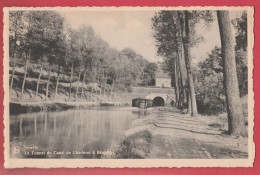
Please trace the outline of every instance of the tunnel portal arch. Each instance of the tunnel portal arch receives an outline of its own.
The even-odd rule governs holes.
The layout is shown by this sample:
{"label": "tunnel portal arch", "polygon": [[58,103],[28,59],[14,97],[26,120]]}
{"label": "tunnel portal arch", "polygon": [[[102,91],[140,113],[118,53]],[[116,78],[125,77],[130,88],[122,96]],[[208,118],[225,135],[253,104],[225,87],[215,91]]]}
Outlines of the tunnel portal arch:
{"label": "tunnel portal arch", "polygon": [[163,98],[160,96],[156,96],[153,100],[153,106],[164,106],[165,105],[165,101],[164,98]]}

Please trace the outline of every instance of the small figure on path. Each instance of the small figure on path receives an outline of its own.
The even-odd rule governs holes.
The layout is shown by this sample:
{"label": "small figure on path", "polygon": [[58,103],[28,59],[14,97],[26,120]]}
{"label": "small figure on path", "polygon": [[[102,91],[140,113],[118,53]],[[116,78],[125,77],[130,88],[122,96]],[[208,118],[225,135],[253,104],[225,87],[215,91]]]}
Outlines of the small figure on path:
{"label": "small figure on path", "polygon": [[175,105],[174,104],[174,100],[172,98],[171,100],[171,106]]}

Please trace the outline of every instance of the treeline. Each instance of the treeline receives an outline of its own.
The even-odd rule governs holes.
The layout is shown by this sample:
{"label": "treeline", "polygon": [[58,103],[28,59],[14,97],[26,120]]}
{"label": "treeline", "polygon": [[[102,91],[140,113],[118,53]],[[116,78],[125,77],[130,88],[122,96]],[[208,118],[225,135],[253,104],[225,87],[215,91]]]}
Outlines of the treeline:
{"label": "treeline", "polygon": [[[76,92],[73,95],[73,99],[83,98],[86,83],[91,87],[91,92],[95,91],[100,94],[112,94],[114,90],[121,91],[131,91],[131,86],[140,85],[148,85],[151,80],[146,68],[150,63],[141,55],[129,48],[119,51],[110,47],[103,39],[96,35],[92,27],[83,25],[77,29],[72,29],[61,15],[54,11],[11,11],[9,14],[9,46],[10,64],[12,68],[12,74],[10,78],[10,88],[12,89],[14,85],[14,79],[16,72],[16,68],[23,66],[24,70],[23,79],[21,85],[21,93],[19,99],[23,98],[26,80],[28,76],[28,72],[37,72],[37,84],[35,88],[35,97],[39,96],[39,88],[44,72],[48,72],[47,80],[45,84],[45,101],[50,98],[55,100],[58,92],[61,75],[66,75],[70,86],[67,98],[72,99],[72,88],[76,88]],[[56,82],[55,89],[51,97],[49,90],[52,72],[56,74]],[[73,87],[73,82],[76,82],[76,87]]]}
{"label": "treeline", "polygon": [[[152,19],[152,27],[154,31],[154,36],[157,42],[157,53],[164,58],[164,69],[169,72],[172,76],[173,83],[175,90],[176,99],[175,99],[177,107],[183,110],[186,109],[188,114],[195,116],[199,113],[211,115],[221,113],[227,111],[228,115],[228,119],[229,133],[235,135],[245,135],[245,125],[240,98],[247,94],[247,30],[247,16],[245,11],[241,17],[231,21],[236,30],[235,36],[232,35],[232,25],[230,20],[228,11],[195,11],[186,11],[159,11]],[[221,48],[215,47],[205,60],[200,62],[196,67],[192,63],[191,47],[196,46],[198,43],[203,41],[203,37],[196,35],[196,24],[203,23],[209,30],[211,22],[217,19],[214,17],[217,16],[220,33],[216,33],[216,37],[221,37]],[[236,45],[234,45],[233,37],[236,41]]]}

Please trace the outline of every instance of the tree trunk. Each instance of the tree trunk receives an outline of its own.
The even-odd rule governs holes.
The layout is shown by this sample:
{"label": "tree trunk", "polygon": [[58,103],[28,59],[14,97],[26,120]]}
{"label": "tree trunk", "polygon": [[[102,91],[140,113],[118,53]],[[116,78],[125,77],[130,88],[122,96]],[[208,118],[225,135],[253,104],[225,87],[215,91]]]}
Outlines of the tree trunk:
{"label": "tree trunk", "polygon": [[112,82],[110,91],[110,95],[109,98],[111,102],[112,100],[113,87],[114,80],[112,80]]}
{"label": "tree trunk", "polygon": [[222,55],[224,64],[224,84],[226,96],[227,109],[228,115],[228,130],[231,135],[235,135],[236,136],[240,135],[244,136],[246,135],[246,131],[244,119],[241,102],[239,95],[239,91],[238,84],[236,67],[235,56],[234,44],[232,32],[231,27],[231,23],[229,17],[229,12],[227,11],[217,11],[217,14],[220,34],[222,51]]}
{"label": "tree trunk", "polygon": [[174,68],[175,68],[174,72],[175,84],[174,83],[175,91],[175,96],[176,102],[175,103],[176,105],[179,104],[179,92],[178,77],[179,74],[177,68],[178,67],[177,63],[177,59],[175,59],[175,63]]}
{"label": "tree trunk", "polygon": [[49,99],[48,98],[49,82],[50,80],[51,66],[51,64],[49,64],[48,77],[46,88],[46,93],[45,100]]}
{"label": "tree trunk", "polygon": [[11,80],[11,84],[10,87],[11,85],[11,89],[12,91],[13,83],[14,76],[16,64],[16,53],[14,53],[14,60],[12,74]]}
{"label": "tree trunk", "polygon": [[[180,81],[181,97],[180,101],[181,100],[182,105],[181,107],[183,111],[184,107],[185,98],[187,99],[188,97],[188,95],[186,91],[186,82],[187,72],[185,66],[186,65],[185,60],[183,56],[184,49],[183,48],[183,42],[182,38],[180,34],[182,34],[183,27],[181,23],[180,17],[178,13],[179,12],[175,12],[174,14],[173,12],[173,18],[175,25],[175,29],[176,31],[175,36],[177,40],[177,45],[176,49],[177,57],[179,65],[180,73]],[[187,101],[186,99],[187,103],[188,103],[188,99]]]}
{"label": "tree trunk", "polygon": [[183,65],[184,67],[181,51],[183,50],[179,47],[181,46],[178,46],[177,54],[178,54],[177,56],[179,69],[180,77],[180,97],[179,101],[180,99],[180,105],[181,103],[180,109],[182,110],[184,109],[184,105],[185,91],[185,83],[184,72]]}
{"label": "tree trunk", "polygon": [[92,101],[93,89],[93,84],[92,79],[89,75],[90,88],[91,92],[90,95],[90,99],[88,100]]}
{"label": "tree trunk", "polygon": [[179,83],[178,81],[179,89],[179,105],[178,106],[180,110],[183,110],[184,106],[183,107],[184,103],[184,95],[182,83],[181,75],[180,70],[178,75],[179,79],[178,77]]}
{"label": "tree trunk", "polygon": [[16,48],[17,36],[15,32],[14,45],[14,60],[12,74],[11,80],[11,84],[10,87],[11,85],[11,89],[12,91],[13,83],[14,75],[15,71],[16,61]]}
{"label": "tree trunk", "polygon": [[179,93],[179,99],[178,108],[182,110],[183,108],[183,94],[181,85],[181,81],[180,70],[178,73],[178,79]]}
{"label": "tree trunk", "polygon": [[56,85],[55,89],[54,100],[56,100],[56,96],[57,94],[59,81],[60,70],[60,66],[59,64],[58,69],[57,78]]}
{"label": "tree trunk", "polygon": [[100,78],[100,76],[98,76],[98,81],[100,85],[99,95],[101,95],[102,88],[102,84]]}
{"label": "tree trunk", "polygon": [[41,75],[42,75],[43,63],[41,65],[40,72],[37,82],[36,92],[35,99],[37,98],[38,94],[39,86]]}
{"label": "tree trunk", "polygon": [[83,74],[82,86],[81,91],[81,95],[80,99],[82,99],[84,91],[84,87],[85,79],[86,69]]}
{"label": "tree trunk", "polygon": [[72,63],[71,70],[70,83],[69,97],[70,100],[71,98],[71,90],[72,86],[73,72],[73,65]]}
{"label": "tree trunk", "polygon": [[187,71],[188,85],[191,98],[191,116],[196,116],[197,114],[197,107],[195,91],[193,79],[193,76],[191,70],[191,64],[190,49],[190,45],[189,20],[189,15],[190,15],[188,11],[186,11],[184,12],[185,20],[185,31],[184,28],[184,24],[183,19],[184,18],[180,17],[180,21],[182,33],[182,37],[185,58],[186,67]]}
{"label": "tree trunk", "polygon": [[24,92],[24,88],[26,80],[27,70],[27,66],[28,62],[27,57],[25,63],[25,68],[24,79],[23,80],[21,94],[20,99],[24,98],[23,97]]}
{"label": "tree trunk", "polygon": [[187,91],[187,114],[191,114],[191,97],[189,91]]}
{"label": "tree trunk", "polygon": [[104,88],[103,95],[105,98],[106,94],[106,88],[107,78],[107,74],[105,74]]}
{"label": "tree trunk", "polygon": [[81,72],[79,72],[79,74],[77,84],[76,93],[75,100],[77,100],[78,95],[78,91],[80,79],[80,76]]}

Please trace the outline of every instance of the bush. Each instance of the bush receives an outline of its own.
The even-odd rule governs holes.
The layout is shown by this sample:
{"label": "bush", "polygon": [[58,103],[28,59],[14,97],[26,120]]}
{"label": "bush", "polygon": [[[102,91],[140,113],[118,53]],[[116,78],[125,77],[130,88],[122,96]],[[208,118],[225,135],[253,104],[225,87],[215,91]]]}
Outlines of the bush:
{"label": "bush", "polygon": [[125,159],[127,158],[137,159],[141,159],[145,158],[149,155],[151,147],[152,138],[152,134],[147,130],[143,130],[145,131],[140,131],[136,133],[125,138],[123,142],[121,143],[120,148],[116,153],[116,157]]}
{"label": "bush", "polygon": [[128,86],[127,89],[128,92],[133,92],[133,87],[132,86]]}
{"label": "bush", "polygon": [[197,100],[197,105],[198,111],[200,114],[207,115],[217,115],[222,113],[226,111],[226,109],[225,102],[221,101],[216,98],[212,98],[208,100]]}
{"label": "bush", "polygon": [[[199,63],[198,66],[199,68],[196,74],[197,81],[196,86],[197,100],[198,112],[202,114],[211,115],[217,115],[226,111],[225,94],[224,88],[223,65],[223,61],[221,55],[221,48],[215,47],[205,60]],[[246,95],[248,91],[247,83],[247,56],[246,52],[236,50],[237,75],[238,77],[240,96],[242,97]]]}

